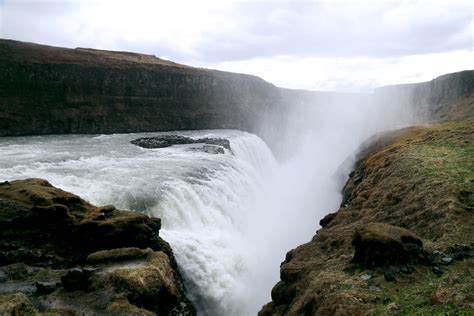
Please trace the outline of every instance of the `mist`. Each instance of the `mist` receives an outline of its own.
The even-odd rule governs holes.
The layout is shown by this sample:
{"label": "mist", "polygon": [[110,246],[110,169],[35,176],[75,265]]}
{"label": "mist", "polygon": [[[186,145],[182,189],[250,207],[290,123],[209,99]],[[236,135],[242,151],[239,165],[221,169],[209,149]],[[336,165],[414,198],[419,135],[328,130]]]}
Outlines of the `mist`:
{"label": "mist", "polygon": [[[424,111],[410,102],[410,98],[402,99],[398,98],[392,93],[382,95],[376,94],[330,94],[323,97],[314,92],[314,96],[306,99],[304,104],[292,107],[289,113],[284,145],[280,149],[286,151],[280,155],[286,158],[276,163],[275,167],[265,180],[263,188],[242,226],[244,235],[248,244],[245,258],[248,268],[244,274],[242,292],[248,305],[242,315],[256,313],[270,298],[271,288],[279,279],[279,263],[284,260],[286,252],[303,243],[308,242],[319,227],[319,220],[329,213],[337,210],[342,200],[342,188],[352,168],[361,145],[368,139],[384,131],[401,128],[421,121],[426,118]],[[262,124],[270,124],[269,128],[274,131],[270,121]]]}

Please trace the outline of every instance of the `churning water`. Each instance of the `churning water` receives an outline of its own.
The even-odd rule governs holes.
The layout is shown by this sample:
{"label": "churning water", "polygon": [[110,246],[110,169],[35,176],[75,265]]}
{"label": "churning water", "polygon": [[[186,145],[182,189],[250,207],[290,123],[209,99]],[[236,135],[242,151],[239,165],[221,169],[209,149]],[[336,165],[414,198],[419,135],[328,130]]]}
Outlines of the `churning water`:
{"label": "churning water", "polygon": [[[162,218],[163,226],[160,235],[172,245],[192,299],[203,314],[246,314],[259,309],[250,301],[254,300],[252,284],[243,284],[250,268],[249,255],[259,253],[243,227],[249,220],[266,181],[276,169],[276,162],[264,142],[255,135],[237,131],[216,131],[180,132],[178,134],[193,137],[223,137],[230,140],[232,151],[227,151],[223,154],[210,154],[195,149],[200,145],[186,145],[157,149],[144,149],[131,144],[130,140],[140,137],[160,134],[126,134],[91,136],[78,135],[56,136],[18,137],[0,139],[0,181],[33,177],[46,179],[56,186],[79,195],[97,205],[112,204],[119,208],[141,212]],[[273,269],[278,273],[278,261]]]}

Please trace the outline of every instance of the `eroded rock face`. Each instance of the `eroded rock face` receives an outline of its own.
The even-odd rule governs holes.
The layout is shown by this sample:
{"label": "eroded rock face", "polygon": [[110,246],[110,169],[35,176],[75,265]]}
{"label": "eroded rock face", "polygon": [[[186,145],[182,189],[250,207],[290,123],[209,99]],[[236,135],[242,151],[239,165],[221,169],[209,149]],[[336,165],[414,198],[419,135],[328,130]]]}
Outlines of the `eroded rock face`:
{"label": "eroded rock face", "polygon": [[[118,210],[111,206],[97,207],[72,194],[56,188],[46,181],[39,178],[0,183],[0,313],[25,309],[37,312],[47,312],[58,308],[66,313],[83,312],[94,314],[112,314],[116,312],[133,314],[194,315],[196,311],[186,297],[180,274],[171,249],[167,243],[159,237],[160,220],[140,214]],[[7,302],[9,297],[16,299],[18,304]]]}

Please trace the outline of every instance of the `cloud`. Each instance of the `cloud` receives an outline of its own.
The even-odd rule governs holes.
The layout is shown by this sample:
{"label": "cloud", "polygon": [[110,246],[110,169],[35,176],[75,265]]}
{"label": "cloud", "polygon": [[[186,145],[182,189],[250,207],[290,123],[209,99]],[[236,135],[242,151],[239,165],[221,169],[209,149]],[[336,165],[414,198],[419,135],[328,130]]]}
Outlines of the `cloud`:
{"label": "cloud", "polygon": [[[5,0],[0,2],[0,37],[67,47],[90,47],[117,50],[125,50],[152,54],[179,62],[198,66],[205,65],[212,68],[241,69],[253,74],[263,74],[264,78],[280,85],[287,83],[278,76],[283,73],[292,73],[290,86],[302,87],[366,89],[371,86],[370,81],[359,82],[354,76],[359,73],[357,65],[384,67],[399,63],[410,56],[423,55],[437,56],[445,59],[431,60],[436,64],[445,64],[447,70],[459,68],[458,61],[448,57],[450,52],[472,52],[473,43],[472,36],[473,23],[471,2],[459,0],[445,1],[342,1],[338,0],[312,1],[307,0],[293,1],[231,1],[203,0],[199,1],[107,0],[102,1],[80,0]],[[339,84],[313,84],[321,80],[302,81],[311,78],[304,73],[307,68],[320,70],[314,73],[326,72],[325,77],[342,80]],[[426,69],[413,69],[413,73],[428,73]],[[383,81],[390,81],[386,73],[379,73]],[[297,77],[292,67],[301,71]],[[343,74],[342,70],[355,72]],[[264,72],[266,67],[274,70]],[[468,62],[465,68],[472,67]],[[306,68],[304,62],[310,63]]]}
{"label": "cloud", "polygon": [[427,2],[409,2],[405,5],[383,2],[375,3],[345,2],[300,2],[277,5],[262,3],[247,2],[236,5],[234,15],[240,17],[239,29],[230,34],[219,32],[213,33],[198,45],[197,50],[202,56],[201,60],[207,57],[214,61],[231,61],[259,57],[271,57],[282,55],[325,57],[376,57],[399,56],[426,53],[431,53],[470,48],[471,40],[469,29],[472,18],[472,12],[466,3],[433,4],[429,6]]}
{"label": "cloud", "polygon": [[281,87],[325,91],[371,92],[374,88],[386,85],[427,81],[444,74],[469,69],[474,69],[474,61],[472,52],[461,50],[459,51],[395,57],[379,58],[357,57],[331,58],[313,57],[297,58],[289,56],[283,56],[272,58],[260,58],[249,60],[226,62],[216,64],[200,65],[204,67],[214,67],[218,69],[235,72],[251,73],[261,77]]}

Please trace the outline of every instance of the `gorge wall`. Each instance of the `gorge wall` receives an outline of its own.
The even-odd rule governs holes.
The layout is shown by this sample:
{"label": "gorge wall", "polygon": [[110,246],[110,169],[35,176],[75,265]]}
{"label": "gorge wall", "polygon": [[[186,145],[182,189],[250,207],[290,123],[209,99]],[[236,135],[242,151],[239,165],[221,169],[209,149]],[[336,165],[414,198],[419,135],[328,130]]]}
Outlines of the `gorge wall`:
{"label": "gorge wall", "polygon": [[473,114],[474,110],[472,104],[463,100],[474,92],[474,70],[467,70],[459,72],[443,75],[428,82],[387,86],[376,89],[373,95],[373,100],[382,106],[396,102],[401,108],[406,107],[412,107],[416,108],[419,116],[424,119],[433,120],[456,118],[462,118],[468,114]]}
{"label": "gorge wall", "polygon": [[236,129],[258,133],[257,124],[265,117],[277,118],[274,113],[282,113],[283,101],[278,88],[257,77],[189,67],[160,59],[150,55],[82,49],[67,49],[0,39],[0,136],[77,133],[118,133],[156,131],[206,129]]}
{"label": "gorge wall", "polygon": [[254,76],[191,67],[164,60],[150,55],[79,48],[69,49],[0,39],[0,136],[52,134],[117,133],[177,130],[212,129],[235,129],[256,133],[277,151],[292,127],[299,126],[293,122],[300,120],[295,109],[320,104],[370,102],[383,102],[396,99],[418,104],[422,108],[427,101],[446,102],[458,97],[473,84],[473,72],[469,71],[442,76],[430,82],[417,84],[385,87],[376,90],[374,94],[337,93],[282,89]]}

